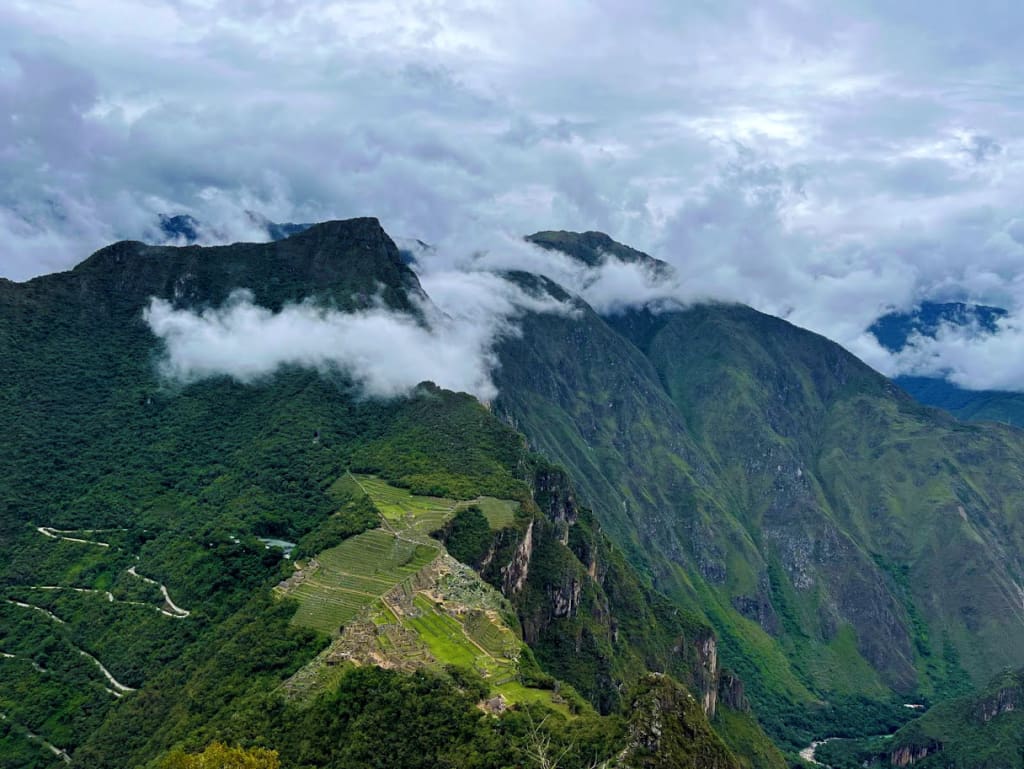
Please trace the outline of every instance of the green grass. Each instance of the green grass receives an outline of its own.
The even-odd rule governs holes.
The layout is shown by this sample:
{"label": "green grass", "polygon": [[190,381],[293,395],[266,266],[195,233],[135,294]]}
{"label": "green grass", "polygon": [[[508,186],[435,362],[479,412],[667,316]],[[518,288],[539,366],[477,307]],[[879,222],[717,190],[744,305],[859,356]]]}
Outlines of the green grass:
{"label": "green grass", "polygon": [[420,613],[418,617],[406,616],[403,621],[406,625],[414,630],[427,646],[433,656],[444,663],[476,669],[483,674],[497,672],[498,667],[491,658],[471,642],[463,631],[461,623],[449,615],[440,612],[425,598],[418,596],[414,603]]}
{"label": "green grass", "polygon": [[519,640],[512,631],[505,626],[495,623],[484,611],[471,611],[464,616],[463,627],[468,636],[491,655],[497,658],[506,657],[518,650]]}
{"label": "green grass", "polygon": [[402,617],[402,623],[414,631],[438,662],[474,669],[486,678],[494,694],[501,694],[509,703],[539,703],[569,716],[569,709],[565,703],[553,698],[551,691],[527,687],[518,681],[516,663],[503,655],[508,649],[506,641],[521,644],[507,627],[500,627],[492,622],[484,612],[471,612],[463,617],[451,616],[441,610],[421,594],[416,597],[414,603],[419,615]]}
{"label": "green grass", "polygon": [[334,634],[365,607],[388,592],[399,583],[421,569],[438,555],[439,547],[408,542],[381,528],[352,537],[338,546],[322,552],[317,558],[320,565],[318,569],[287,594],[299,601],[299,607],[291,621],[295,624]]}
{"label": "green grass", "polygon": [[455,500],[436,497],[414,495],[406,489],[398,488],[375,476],[356,473],[353,477],[365,493],[369,495],[377,507],[388,521],[401,523],[411,520],[418,521],[428,519],[437,521],[439,526],[453,512],[457,504]]}
{"label": "green grass", "polygon": [[513,500],[500,499],[493,497],[484,496],[472,501],[461,503],[460,507],[475,505],[479,507],[487,519],[490,526],[493,530],[498,530],[512,526],[519,508],[519,503]]}
{"label": "green grass", "polygon": [[[457,511],[471,505],[478,506],[484,514],[491,528],[497,530],[511,526],[519,509],[519,501],[483,496],[468,500],[458,501],[447,498],[417,495],[406,489],[399,488],[376,476],[364,474],[353,474],[344,478],[350,478],[370,497],[390,526],[410,528],[422,534],[428,534],[440,528]],[[344,479],[339,479],[338,484],[346,483]]]}

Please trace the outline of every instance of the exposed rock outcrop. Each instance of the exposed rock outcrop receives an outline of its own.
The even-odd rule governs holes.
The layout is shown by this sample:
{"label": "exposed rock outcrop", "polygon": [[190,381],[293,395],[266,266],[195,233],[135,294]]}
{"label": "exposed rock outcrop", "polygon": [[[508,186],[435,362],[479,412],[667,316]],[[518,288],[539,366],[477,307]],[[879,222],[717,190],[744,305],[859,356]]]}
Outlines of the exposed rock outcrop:
{"label": "exposed rock outcrop", "polygon": [[719,678],[718,695],[719,703],[735,711],[750,712],[750,703],[746,696],[743,681],[733,672],[726,670],[721,670]]}
{"label": "exposed rock outcrop", "polygon": [[512,559],[507,566],[502,568],[502,591],[505,596],[511,598],[520,592],[528,579],[530,563],[533,553],[533,540],[534,522],[531,520],[520,543],[516,548]]}
{"label": "exposed rock outcrop", "polygon": [[1001,687],[993,693],[979,701],[974,710],[974,717],[983,722],[987,722],[1004,713],[1011,712],[1024,706],[1024,687],[1019,682]]}
{"label": "exposed rock outcrop", "polygon": [[739,766],[736,759],[712,729],[699,703],[685,688],[667,676],[652,674],[643,678],[631,699],[627,746],[612,764],[620,769],[734,769]]}
{"label": "exposed rock outcrop", "polygon": [[695,641],[697,651],[698,667],[695,678],[696,687],[700,693],[702,709],[708,718],[713,718],[717,710],[719,679],[719,667],[717,641],[710,630],[698,637]]}
{"label": "exposed rock outcrop", "polygon": [[890,765],[898,767],[904,767],[912,765],[937,752],[941,751],[942,745],[936,742],[931,742],[927,744],[916,746],[905,746],[897,748],[890,753]]}

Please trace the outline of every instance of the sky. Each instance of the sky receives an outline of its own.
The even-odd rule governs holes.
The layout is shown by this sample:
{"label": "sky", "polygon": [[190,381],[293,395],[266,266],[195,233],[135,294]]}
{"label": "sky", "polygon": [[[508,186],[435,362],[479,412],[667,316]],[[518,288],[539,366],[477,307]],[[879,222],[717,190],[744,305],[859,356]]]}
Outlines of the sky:
{"label": "sky", "polygon": [[[599,230],[675,265],[681,298],[739,300],[835,339],[884,372],[944,373],[968,387],[1024,388],[1024,257],[1024,12],[1015,2],[959,1],[572,2],[231,0],[6,0],[0,10],[0,273],[15,280],[70,267],[109,241],[158,238],[158,214],[191,213],[221,240],[258,239],[248,210],[275,221],[310,221],[372,215],[393,235],[429,241],[449,267],[474,250],[500,251],[521,235],[543,229]],[[923,299],[958,299],[996,304],[1012,311],[994,336],[951,329],[899,356],[887,355],[864,330],[890,309],[907,309]],[[603,288],[628,304],[634,283],[611,274]]]}

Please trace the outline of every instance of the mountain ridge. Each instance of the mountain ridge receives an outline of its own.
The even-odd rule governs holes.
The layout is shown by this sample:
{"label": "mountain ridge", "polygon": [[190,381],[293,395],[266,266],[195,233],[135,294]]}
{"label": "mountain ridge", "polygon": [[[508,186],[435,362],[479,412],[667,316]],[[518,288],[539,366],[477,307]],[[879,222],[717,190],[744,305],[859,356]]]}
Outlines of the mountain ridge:
{"label": "mountain ridge", "polygon": [[[94,767],[152,766],[172,748],[200,749],[214,739],[268,745],[292,763],[338,766],[364,765],[354,734],[385,738],[372,709],[389,707],[371,692],[403,692],[410,709],[393,717],[410,723],[436,711],[461,730],[448,747],[439,747],[450,732],[436,722],[389,746],[402,766],[429,766],[458,746],[491,756],[475,766],[499,766],[499,757],[525,755],[528,718],[543,720],[545,738],[574,751],[571,766],[583,766],[614,746],[617,702],[650,666],[671,670],[701,696],[699,739],[713,739],[706,718],[714,715],[720,676],[708,628],[658,597],[633,571],[576,501],[568,477],[550,467],[534,478],[523,440],[472,398],[424,384],[407,399],[357,399],[343,373],[287,367],[265,381],[245,386],[224,376],[174,388],[160,381],[154,363],[159,347],[140,315],[152,295],[188,308],[214,307],[244,281],[267,308],[326,295],[343,309],[360,309],[381,296],[401,310],[420,287],[375,219],[315,227],[281,243],[168,249],[129,242],[109,247],[78,270],[7,287],[0,295],[0,342],[9,383],[0,399],[0,412],[14,427],[0,453],[0,529],[7,558],[0,568],[3,649],[0,706],[13,722],[61,747],[77,762]],[[501,737],[476,704],[491,685],[466,672],[440,669],[393,675],[343,667],[337,681],[301,709],[277,698],[277,686],[311,663],[324,639],[293,621],[296,604],[272,598],[271,589],[293,575],[288,562],[256,538],[295,539],[318,554],[366,529],[368,510],[340,508],[335,483],[352,469],[375,472],[420,494],[513,496],[534,511],[511,529],[500,529],[488,547],[493,570],[478,562],[482,574],[511,594],[541,659],[611,715],[597,716],[565,686],[562,698],[579,713],[511,708],[496,721],[509,729]],[[736,708],[729,723],[744,732],[735,749],[757,767],[780,769],[783,760],[738,700],[728,699]],[[80,648],[137,691],[104,691],[93,669],[65,664],[78,658]],[[0,751],[17,750],[29,767],[40,747],[4,726]],[[136,573],[163,586],[188,615],[163,615],[151,586]],[[557,688],[557,679],[527,658],[523,682]],[[341,700],[360,730],[329,721]],[[611,735],[580,740],[573,731],[587,728]],[[45,680],[22,656],[53,672]],[[89,693],[86,717],[80,716],[83,690]],[[299,738],[300,725],[321,741]],[[107,529],[103,543],[90,532]]]}
{"label": "mountain ridge", "polygon": [[[993,669],[1024,658],[1016,596],[1023,579],[1024,527],[1016,511],[1024,497],[1024,437],[1009,427],[964,424],[918,403],[829,340],[739,305],[707,304],[658,312],[640,307],[604,317],[549,279],[518,272],[506,276],[532,291],[575,303],[575,314],[525,313],[496,345],[498,396],[487,410],[473,398],[423,384],[409,399],[357,399],[344,372],[286,367],[264,382],[246,386],[223,376],[172,389],[160,384],[153,363],[159,347],[140,315],[152,295],[193,311],[217,306],[241,286],[269,311],[312,299],[349,312],[379,303],[407,313],[429,298],[376,219],[320,224],[278,243],[172,248],[125,242],[103,249],[74,270],[0,289],[0,334],[9,381],[0,408],[14,428],[1,450],[0,527],[18,555],[0,573],[13,623],[46,622],[41,612],[24,612],[26,586],[67,586],[92,591],[140,589],[123,574],[135,556],[190,614],[203,633],[173,640],[196,654],[214,640],[255,633],[262,614],[287,645],[259,636],[272,665],[251,680],[265,686],[306,666],[321,643],[291,627],[289,603],[268,604],[267,591],[290,575],[280,557],[257,548],[255,536],[334,544],[359,534],[366,518],[343,516],[333,489],[346,472],[371,473],[420,495],[469,499],[484,495],[518,500],[533,512],[485,538],[479,513],[458,519],[463,557],[511,601],[537,663],[533,683],[563,679],[610,719],[648,671],[670,673],[687,685],[736,759],[764,769],[780,765],[745,701],[778,742],[792,752],[844,723],[847,733],[871,734],[909,717],[901,697],[938,702],[984,681]],[[125,651],[83,624],[95,609],[62,600],[45,606],[77,616],[69,638],[139,687],[82,736],[63,709],[52,724],[20,709],[19,717],[115,767],[119,739],[143,762],[199,734],[234,735],[229,712],[195,699],[204,667],[151,641]],[[69,570],[39,548],[54,546],[38,527],[72,532],[101,527],[119,530],[115,562],[98,551]],[[250,706],[264,695],[234,680],[230,665],[250,669],[240,657],[209,669],[211,685]],[[168,720],[147,739],[128,735],[150,695]],[[286,729],[263,722],[291,757],[306,755]],[[437,686],[476,694],[480,687],[440,670]],[[586,258],[603,259],[607,237],[581,236]],[[163,655],[151,678],[137,671],[154,655]],[[380,686],[413,687],[412,679],[384,677]],[[186,681],[191,704],[184,704],[175,681]],[[31,667],[16,678],[31,690]],[[571,249],[573,232],[554,239]]]}
{"label": "mountain ridge", "polygon": [[[1019,520],[1012,517],[1020,474],[1004,463],[982,497],[963,478],[1009,450],[1020,457],[1020,435],[987,427],[968,427],[913,401],[898,388],[830,341],[744,307],[709,304],[655,315],[643,310],[589,319],[599,343],[557,329],[563,320],[537,317],[524,321],[524,338],[509,341],[501,351],[498,405],[540,451],[569,467],[595,505],[599,520],[638,565],[672,596],[701,606],[737,657],[726,662],[747,665],[752,649],[779,648],[797,667],[781,675],[740,668],[762,706],[771,680],[772,697],[801,695],[799,684],[865,693],[893,686],[900,692],[933,687],[964,686],[961,658],[979,682],[995,667],[1021,656],[1007,646],[1015,631],[990,631],[987,652],[979,654],[977,602],[993,602],[983,617],[1007,616],[1010,628],[1018,625],[1014,586],[1020,583],[1021,564],[1006,536],[1013,525],[1012,543],[1020,540]],[[905,543],[929,534],[908,524],[918,514],[967,523],[964,532],[906,551],[904,542],[873,532],[886,509],[897,516]],[[966,590],[928,565],[957,561],[982,558],[1003,585],[979,583]],[[906,467],[923,486],[931,473],[907,452],[914,445],[923,456],[945,457],[944,488],[922,504],[906,480]],[[645,358],[624,372],[599,361],[612,343],[600,323],[623,332],[631,347]],[[649,391],[627,422],[601,436],[602,404],[612,403],[618,415],[640,381]],[[667,520],[687,520],[686,547],[631,541],[625,531],[668,533]],[[946,607],[927,605],[923,583],[937,582],[946,596],[959,596]],[[658,470],[651,448],[682,459],[689,469]],[[937,556],[938,551],[967,547],[980,535],[986,544],[971,555]],[[679,493],[678,480],[688,474],[712,485]],[[605,392],[595,403],[580,399],[577,393],[585,375],[594,383],[582,392]],[[573,370],[553,361],[584,361],[589,374]],[[881,472],[883,491],[871,490],[870,472]],[[849,657],[847,631],[852,626],[858,653]],[[665,413],[665,392],[679,409],[674,417]],[[912,441],[934,434],[924,444],[891,437],[905,430]],[[834,557],[842,553],[838,576],[828,574]],[[760,632],[732,617],[753,616]],[[627,460],[629,446],[645,446],[643,454]],[[565,387],[547,379],[561,368]],[[985,522],[987,534],[973,529],[974,516]],[[990,493],[1001,486],[1010,495],[997,500]],[[612,354],[620,365],[634,353]],[[948,452],[962,443],[958,460]],[[658,488],[674,492],[656,499]]]}

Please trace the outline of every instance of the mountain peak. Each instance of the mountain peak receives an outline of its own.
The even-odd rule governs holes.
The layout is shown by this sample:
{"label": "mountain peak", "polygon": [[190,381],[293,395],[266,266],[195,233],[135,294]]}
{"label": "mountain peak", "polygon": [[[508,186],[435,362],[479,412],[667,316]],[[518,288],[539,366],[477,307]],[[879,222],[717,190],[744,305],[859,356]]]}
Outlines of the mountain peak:
{"label": "mountain peak", "polygon": [[238,287],[254,290],[257,302],[273,309],[317,295],[330,298],[337,306],[351,308],[368,306],[378,295],[388,306],[404,310],[413,309],[409,296],[423,294],[414,273],[403,263],[396,246],[375,217],[321,222],[281,240],[261,243],[238,243],[222,246],[154,246],[135,241],[122,241],[98,250],[67,275],[96,296],[135,311],[152,296],[169,298],[186,305],[220,304]]}
{"label": "mountain peak", "polygon": [[386,239],[391,241],[377,217],[357,217],[349,219],[328,220],[310,225],[303,230],[291,235],[283,240],[301,240],[307,238],[318,240],[328,239],[341,237],[350,238],[354,237],[375,240]]}
{"label": "mountain peak", "polygon": [[671,271],[670,265],[643,252],[620,243],[616,241],[606,234],[598,231],[577,232],[567,231],[542,231],[526,236],[525,240],[547,250],[558,251],[590,267],[599,267],[610,256],[623,262],[637,264],[651,268],[658,272]]}

